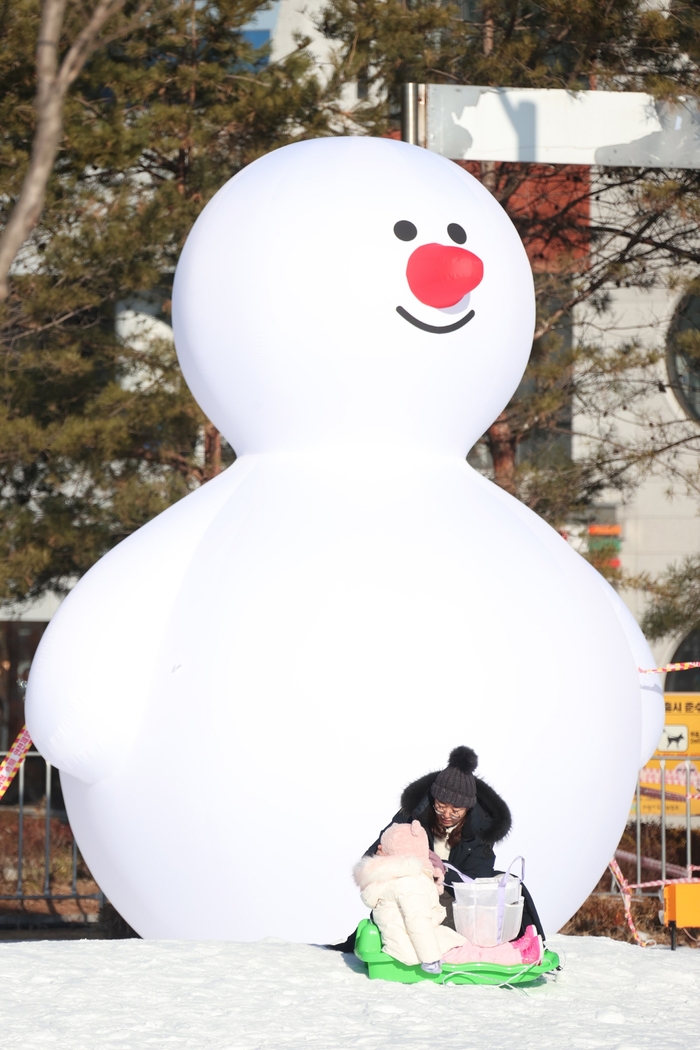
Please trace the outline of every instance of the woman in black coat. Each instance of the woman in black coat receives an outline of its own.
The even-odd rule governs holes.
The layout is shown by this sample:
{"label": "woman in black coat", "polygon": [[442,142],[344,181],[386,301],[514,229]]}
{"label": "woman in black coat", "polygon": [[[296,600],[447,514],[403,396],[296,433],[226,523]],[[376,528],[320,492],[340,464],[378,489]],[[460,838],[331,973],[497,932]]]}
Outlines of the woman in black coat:
{"label": "woman in black coat", "polygon": [[[495,870],[494,845],[506,837],[512,827],[512,818],[506,802],[481,778],[473,776],[479,760],[472,749],[461,745],[450,753],[448,766],[444,770],[427,774],[407,786],[401,796],[401,808],[389,823],[409,823],[417,819],[427,831],[430,847],[441,859],[471,878],[484,878],[503,873]],[[535,925],[544,943],[544,932],[534,904],[527,889],[523,884],[524,909],[520,937],[528,925]],[[454,928],[452,906],[454,894],[449,885],[460,877],[448,869],[445,879],[445,891],[439,901],[448,911],[444,923]],[[354,932],[344,944],[329,946],[348,953],[354,950]],[[375,855],[384,828],[365,855]]]}
{"label": "woman in black coat", "polygon": [[[401,808],[390,823],[410,822],[416,818],[427,830],[431,850],[469,878],[484,878],[496,875],[494,845],[506,837],[512,826],[510,810],[498,793],[474,773],[478,763],[477,755],[469,747],[459,746],[450,753],[447,769],[426,775],[408,785],[401,797]],[[544,932],[533,901],[527,889],[523,884],[524,909],[520,937],[528,925],[535,925],[544,942]],[[460,876],[448,869],[445,881],[445,891],[440,902],[447,908],[446,924],[454,928],[452,905],[454,893],[449,887]],[[379,843],[379,837],[367,852],[374,855]]]}
{"label": "woman in black coat", "polygon": [[[511,812],[504,800],[482,779],[473,775],[478,759],[473,749],[458,746],[450,754],[448,767],[443,771],[430,773],[409,784],[402,793],[399,810],[390,823],[408,823],[418,819],[428,834],[430,848],[464,874],[474,879],[494,876],[495,856],[493,846],[507,836],[512,826]],[[379,844],[381,834],[366,853],[373,856]],[[446,885],[459,878],[447,870]]]}
{"label": "woman in black coat", "polygon": [[[506,837],[512,826],[510,810],[498,793],[474,773],[478,763],[477,755],[469,747],[459,746],[451,752],[447,768],[439,772],[429,773],[408,785],[401,795],[401,807],[390,823],[409,823],[417,819],[427,831],[430,847],[441,859],[471,878],[484,878],[496,875],[494,845]],[[544,932],[534,904],[527,889],[523,884],[524,909],[520,937],[528,925],[535,925],[544,942]],[[440,900],[447,912],[445,924],[454,928],[452,908],[454,894],[449,885],[460,877],[448,869],[445,879],[445,890]],[[345,944],[337,947],[346,951],[353,951],[354,934]],[[365,855],[375,855],[382,832]]]}

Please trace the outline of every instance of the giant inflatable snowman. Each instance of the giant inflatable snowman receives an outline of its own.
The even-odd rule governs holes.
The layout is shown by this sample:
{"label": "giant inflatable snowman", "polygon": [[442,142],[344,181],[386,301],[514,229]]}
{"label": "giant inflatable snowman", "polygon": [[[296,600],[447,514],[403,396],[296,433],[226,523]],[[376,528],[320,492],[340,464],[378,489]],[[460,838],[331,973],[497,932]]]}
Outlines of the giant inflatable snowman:
{"label": "giant inflatable snowman", "polygon": [[466,465],[467,452],[505,406],[523,375],[532,341],[534,306],[531,270],[514,226],[490,194],[459,166],[419,148],[388,140],[341,138],[298,143],[264,156],[227,183],[206,207],[185,244],[174,284],[174,324],[178,357],[195,398],[239,454],[231,468],[139,530],[103,558],[71,591],[44,635],[28,684],[28,726],[39,750],[59,768],[72,828],[95,878],[119,911],[143,937],[253,939],[269,936],[320,943],[344,938],[364,914],[349,869],[392,816],[405,783],[445,764],[452,747],[466,743],[480,755],[479,771],[511,805],[515,827],[497,855],[501,865],[523,853],[529,884],[548,930],[554,931],[575,911],[602,873],[624,827],[639,768],[659,739],[663,718],[658,686],[636,670],[654,663],[642,636],[613,589],[538,516]]}

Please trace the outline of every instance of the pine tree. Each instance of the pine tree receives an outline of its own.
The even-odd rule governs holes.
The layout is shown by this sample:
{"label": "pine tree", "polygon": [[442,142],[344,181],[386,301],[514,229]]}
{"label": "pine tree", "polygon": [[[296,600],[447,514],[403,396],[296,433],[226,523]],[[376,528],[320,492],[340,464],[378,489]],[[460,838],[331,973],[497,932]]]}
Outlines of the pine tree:
{"label": "pine tree", "polygon": [[[169,320],[171,279],[184,239],[203,206],[225,181],[261,154],[296,139],[339,131],[338,82],[320,83],[303,40],[294,54],[275,64],[247,41],[244,31],[260,0],[172,1],[153,19],[99,49],[85,66],[66,99],[63,138],[40,222],[19,255],[10,279],[10,295],[0,307],[0,601],[23,601],[50,590],[62,592],[114,544],[203,481],[234,455],[204,418],[185,387],[169,339],[121,340],[114,329],[118,304],[145,297],[154,316]],[[39,17],[39,0],[0,0],[0,226],[6,222],[26,170],[34,128],[34,55]],[[61,46],[64,52],[81,11],[74,4]]]}

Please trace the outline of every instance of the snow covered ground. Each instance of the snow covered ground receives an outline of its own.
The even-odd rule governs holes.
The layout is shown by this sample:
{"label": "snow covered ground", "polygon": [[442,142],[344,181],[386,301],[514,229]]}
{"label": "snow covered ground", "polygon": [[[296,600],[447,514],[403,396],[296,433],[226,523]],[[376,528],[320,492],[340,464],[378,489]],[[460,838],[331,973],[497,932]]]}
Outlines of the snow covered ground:
{"label": "snow covered ground", "polygon": [[423,984],[408,986],[368,980],[354,957],[313,947],[270,941],[249,944],[119,941],[5,943],[0,945],[0,1040],[4,1050],[51,1047],[57,1050],[134,1050],[142,1048],[229,1050],[292,1050],[311,1047],[333,1050],[358,1047],[381,1050],[540,1050],[568,1048],[624,1050],[689,1050],[700,1045],[700,951],[639,948],[603,938],[550,937],[550,946],[564,955],[566,966],[555,981],[525,990]]}

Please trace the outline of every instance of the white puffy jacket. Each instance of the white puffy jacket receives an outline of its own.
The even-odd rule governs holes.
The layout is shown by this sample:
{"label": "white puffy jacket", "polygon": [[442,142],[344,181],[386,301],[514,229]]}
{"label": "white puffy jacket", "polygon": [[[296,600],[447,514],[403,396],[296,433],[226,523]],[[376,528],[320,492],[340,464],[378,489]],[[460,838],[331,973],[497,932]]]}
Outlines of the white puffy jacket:
{"label": "white puffy jacket", "polygon": [[375,856],[363,857],[353,870],[355,880],[360,889],[363,903],[372,910],[372,917],[381,932],[384,952],[408,965],[437,961],[451,948],[466,943],[465,938],[448,927],[441,925],[446,915],[445,909],[441,906],[430,863],[413,856]]}

